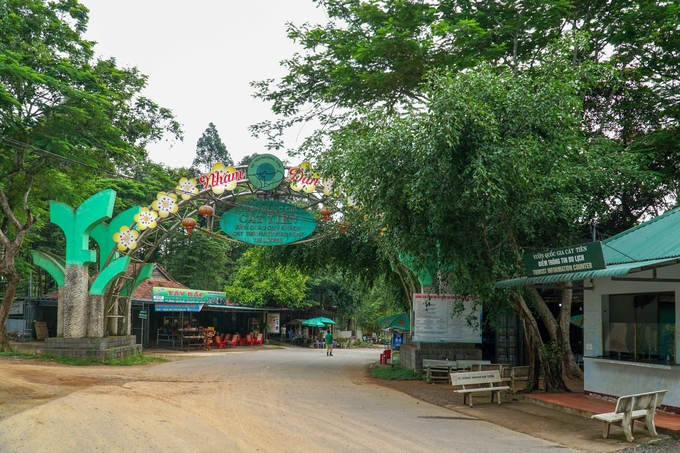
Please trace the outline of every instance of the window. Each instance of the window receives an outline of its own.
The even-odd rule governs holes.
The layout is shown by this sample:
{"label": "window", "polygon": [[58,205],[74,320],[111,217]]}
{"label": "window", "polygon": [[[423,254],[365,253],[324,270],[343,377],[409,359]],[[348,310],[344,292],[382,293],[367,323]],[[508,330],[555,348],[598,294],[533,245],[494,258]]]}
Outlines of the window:
{"label": "window", "polygon": [[645,293],[646,294],[611,295],[603,302],[603,318],[604,356],[614,359],[650,362],[657,363],[675,362],[676,353],[675,348],[675,298],[674,293]]}

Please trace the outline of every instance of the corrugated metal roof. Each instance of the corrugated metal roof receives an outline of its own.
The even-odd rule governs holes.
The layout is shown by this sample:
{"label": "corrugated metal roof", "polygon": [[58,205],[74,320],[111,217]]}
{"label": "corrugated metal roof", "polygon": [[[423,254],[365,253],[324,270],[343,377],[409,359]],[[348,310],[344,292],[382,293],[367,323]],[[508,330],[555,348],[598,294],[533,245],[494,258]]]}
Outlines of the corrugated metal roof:
{"label": "corrugated metal roof", "polygon": [[621,263],[676,257],[680,256],[680,208],[676,208],[637,226],[623,232],[601,242],[606,265]]}
{"label": "corrugated metal roof", "polygon": [[542,285],[562,282],[609,277],[617,277],[624,276],[633,271],[640,271],[648,267],[655,267],[663,265],[669,265],[677,263],[679,259],[658,259],[618,264],[609,266],[605,269],[572,273],[558,274],[536,277],[525,277],[505,280],[497,282],[494,286],[496,288],[504,288],[517,286],[534,285]]}

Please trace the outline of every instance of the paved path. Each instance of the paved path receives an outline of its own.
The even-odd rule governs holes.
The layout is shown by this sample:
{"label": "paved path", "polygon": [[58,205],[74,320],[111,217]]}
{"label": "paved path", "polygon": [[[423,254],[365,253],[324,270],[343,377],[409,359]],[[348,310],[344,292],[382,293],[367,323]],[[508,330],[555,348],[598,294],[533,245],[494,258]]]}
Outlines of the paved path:
{"label": "paved path", "polygon": [[339,451],[360,452],[524,452],[575,451],[417,400],[402,393],[373,384],[366,377],[366,366],[376,360],[374,349],[337,350],[334,357],[326,357],[323,350],[296,348],[285,349],[245,348],[145,368],[105,385],[92,386],[0,421],[0,452],[162,452],[185,453],[210,451],[219,452],[335,452]]}

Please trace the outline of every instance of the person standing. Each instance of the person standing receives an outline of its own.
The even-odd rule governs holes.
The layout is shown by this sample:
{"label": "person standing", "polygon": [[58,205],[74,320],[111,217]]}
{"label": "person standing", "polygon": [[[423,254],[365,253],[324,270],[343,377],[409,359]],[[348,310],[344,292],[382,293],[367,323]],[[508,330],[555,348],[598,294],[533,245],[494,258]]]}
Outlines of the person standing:
{"label": "person standing", "polygon": [[333,356],[333,335],[330,329],[329,329],[325,336],[325,342],[327,351],[327,355]]}

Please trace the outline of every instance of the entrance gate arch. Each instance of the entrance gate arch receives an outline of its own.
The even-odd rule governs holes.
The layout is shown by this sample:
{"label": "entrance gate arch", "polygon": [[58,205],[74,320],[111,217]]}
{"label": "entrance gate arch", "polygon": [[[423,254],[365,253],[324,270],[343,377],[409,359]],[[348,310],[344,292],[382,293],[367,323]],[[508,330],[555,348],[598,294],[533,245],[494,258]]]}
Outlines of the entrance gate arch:
{"label": "entrance gate arch", "polygon": [[[102,350],[121,349],[116,355],[124,355],[137,351],[131,331],[131,297],[138,285],[151,276],[153,265],[149,260],[160,245],[172,234],[179,232],[206,234],[236,243],[263,245],[297,244],[318,240],[345,230],[347,224],[330,221],[332,180],[323,181],[308,162],[295,166],[285,166],[275,155],[257,155],[248,166],[233,167],[215,163],[209,173],[193,178],[182,178],[174,188],[157,194],[156,199],[147,207],[133,207],[112,218],[116,192],[108,189],[92,196],[76,209],[55,201],[50,202],[50,220],[61,227],[66,236],[66,258],[34,251],[34,262],[47,270],[59,284],[58,321],[57,338],[46,341],[47,349],[56,354],[75,355],[92,355],[92,340],[127,338],[127,347],[110,346],[110,341],[99,341]],[[90,280],[87,266],[96,262],[99,273]],[[90,238],[97,244],[98,252],[89,248]],[[76,346],[67,348],[66,341]]]}

